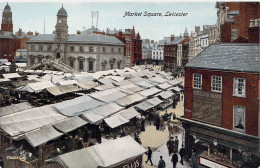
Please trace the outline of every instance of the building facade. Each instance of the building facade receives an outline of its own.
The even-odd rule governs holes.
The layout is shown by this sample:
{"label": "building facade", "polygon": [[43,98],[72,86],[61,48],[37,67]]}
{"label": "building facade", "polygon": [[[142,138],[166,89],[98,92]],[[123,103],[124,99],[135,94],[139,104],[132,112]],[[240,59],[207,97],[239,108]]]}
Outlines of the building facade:
{"label": "building facade", "polygon": [[163,63],[163,59],[164,51],[163,47],[160,47],[158,44],[158,42],[154,48],[153,47],[152,54],[152,60],[153,64],[160,65],[164,64]]}
{"label": "building facade", "polygon": [[68,34],[68,30],[67,19],[68,16],[66,11],[63,7],[58,11],[57,18],[57,22],[55,28],[55,34],[49,34],[39,35],[33,38],[27,42],[28,47],[27,51],[28,53],[28,57],[27,62],[29,67],[35,64],[40,64],[47,60],[60,60],[62,65],[64,64],[78,71],[93,72],[104,70],[115,69],[121,69],[125,67],[124,47],[124,43],[117,39],[116,37],[93,33],[89,34],[82,33],[72,34]]}
{"label": "building facade", "polygon": [[157,45],[154,41],[154,40],[147,39],[143,39],[142,46],[142,59],[144,63],[148,64],[152,64],[153,60],[153,50],[156,46]]}
{"label": "building facade", "polygon": [[[252,44],[216,43],[211,45],[186,65],[185,70],[185,91],[184,114],[184,118],[179,118],[183,123],[185,130],[185,145],[189,159],[192,155],[196,156],[198,164],[205,166],[209,166],[209,162],[215,165],[217,163],[225,167],[257,167],[260,165],[259,160],[259,155],[260,150],[259,145],[260,140],[259,99],[259,44]],[[244,60],[242,64],[240,60]],[[223,157],[219,157],[220,153]]]}
{"label": "building facade", "polygon": [[217,23],[218,30],[218,34],[217,41],[224,42],[230,42],[243,43],[248,42],[249,32],[248,28],[250,25],[250,21],[255,19],[259,19],[260,17],[260,3],[258,2],[217,2],[216,4],[218,20]]}

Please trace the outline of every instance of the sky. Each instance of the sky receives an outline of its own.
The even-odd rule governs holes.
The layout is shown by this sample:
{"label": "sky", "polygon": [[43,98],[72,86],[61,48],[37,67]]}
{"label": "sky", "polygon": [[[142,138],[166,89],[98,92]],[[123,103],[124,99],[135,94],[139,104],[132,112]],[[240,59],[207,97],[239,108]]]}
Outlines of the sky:
{"label": "sky", "polygon": [[[62,3],[68,14],[68,19],[69,34],[75,34],[77,30],[81,31],[85,28],[89,28],[92,26],[91,11],[99,11],[98,25],[98,29],[102,30],[106,30],[106,28],[115,29],[125,29],[135,27],[136,33],[139,31],[142,39],[149,39],[157,41],[169,36],[172,34],[178,36],[183,33],[186,26],[189,33],[194,30],[195,26],[212,25],[216,24],[217,20],[217,15],[215,7],[215,2],[161,2],[162,3],[148,2],[75,2],[71,1],[59,2],[54,3],[48,2],[9,2],[12,11],[13,19],[13,29],[16,33],[20,27],[25,32],[31,31],[35,32],[36,31],[43,35],[44,31],[44,19],[45,21],[45,33],[50,34],[54,31],[57,20],[57,11],[61,8]],[[164,16],[151,17],[143,16],[145,11],[152,13],[161,13],[164,15],[168,12],[182,13],[180,12],[188,13],[187,16]],[[131,16],[123,17],[126,12],[142,12],[142,16]],[[1,13],[7,3],[0,2],[0,7]],[[94,24],[96,27],[96,18],[94,18]]]}

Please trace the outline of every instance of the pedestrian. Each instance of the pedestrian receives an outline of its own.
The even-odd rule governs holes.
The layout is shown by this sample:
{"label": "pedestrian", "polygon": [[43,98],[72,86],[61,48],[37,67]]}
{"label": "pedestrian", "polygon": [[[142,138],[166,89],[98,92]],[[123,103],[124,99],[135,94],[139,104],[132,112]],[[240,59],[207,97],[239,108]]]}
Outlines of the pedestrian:
{"label": "pedestrian", "polygon": [[172,152],[173,154],[174,144],[173,138],[172,136],[169,140],[168,142],[167,140],[167,146],[169,154],[169,157]]}
{"label": "pedestrian", "polygon": [[178,161],[178,156],[175,152],[172,156],[171,162],[173,163],[173,168],[176,168],[176,165]]}
{"label": "pedestrian", "polygon": [[180,163],[183,165],[183,161],[186,154],[185,148],[184,147],[182,143],[182,147],[179,152],[181,159]]}
{"label": "pedestrian", "polygon": [[182,94],[181,99],[183,102],[183,96]]}
{"label": "pedestrian", "polygon": [[78,143],[78,149],[83,149],[84,147],[85,146],[82,138],[79,138]]}
{"label": "pedestrian", "polygon": [[69,137],[65,138],[65,152],[71,152],[73,149],[73,140],[72,136],[67,136]]}
{"label": "pedestrian", "polygon": [[126,135],[124,131],[125,130],[121,130],[121,132],[120,137],[124,137]]}
{"label": "pedestrian", "polygon": [[176,135],[174,142],[175,150],[177,153],[178,149],[179,141],[177,136]]}
{"label": "pedestrian", "polygon": [[141,130],[142,132],[145,131],[145,120],[144,115],[141,120]]}
{"label": "pedestrian", "polygon": [[157,115],[156,120],[156,130],[159,130],[160,128],[160,117],[161,116]]}
{"label": "pedestrian", "polygon": [[152,155],[152,149],[151,151],[150,147],[148,147],[147,157],[148,156],[146,163],[146,165],[149,160],[151,164],[151,166],[153,166],[152,159],[151,161]]}
{"label": "pedestrian", "polygon": [[164,121],[162,117],[160,117],[160,130],[163,131],[164,131]]}
{"label": "pedestrian", "polygon": [[191,155],[192,164],[192,168],[197,168],[198,167],[197,164],[197,158],[196,153],[193,149],[192,152],[192,157]]}
{"label": "pedestrian", "polygon": [[160,156],[160,159],[158,164],[158,168],[165,168],[166,166],[165,161],[164,161],[162,156]]}

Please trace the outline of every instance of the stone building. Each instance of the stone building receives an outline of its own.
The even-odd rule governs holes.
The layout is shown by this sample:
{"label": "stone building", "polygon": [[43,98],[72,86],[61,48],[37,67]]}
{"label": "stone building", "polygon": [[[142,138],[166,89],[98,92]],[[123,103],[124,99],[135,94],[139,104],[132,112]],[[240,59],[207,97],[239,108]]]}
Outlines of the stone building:
{"label": "stone building", "polygon": [[60,64],[65,64],[64,68],[66,65],[78,71],[93,72],[104,70],[115,69],[121,69],[125,67],[124,47],[124,43],[117,39],[116,37],[99,34],[91,33],[83,33],[77,32],[77,34],[68,34],[68,30],[67,19],[68,16],[66,11],[62,6],[57,14],[57,22],[55,28],[55,34],[49,34],[39,35],[33,38],[27,42],[28,46],[27,53],[28,51],[28,58],[27,62],[28,66],[36,64],[40,64],[49,60],[60,60]]}
{"label": "stone building", "polygon": [[143,39],[142,46],[142,60],[144,63],[151,64],[153,59],[153,50],[156,46],[156,42],[155,44],[154,41],[155,40]]}
{"label": "stone building", "polygon": [[157,42],[156,44],[152,51],[152,62],[157,65],[161,65],[163,62],[163,56],[164,52],[163,47],[159,46],[159,45]]}

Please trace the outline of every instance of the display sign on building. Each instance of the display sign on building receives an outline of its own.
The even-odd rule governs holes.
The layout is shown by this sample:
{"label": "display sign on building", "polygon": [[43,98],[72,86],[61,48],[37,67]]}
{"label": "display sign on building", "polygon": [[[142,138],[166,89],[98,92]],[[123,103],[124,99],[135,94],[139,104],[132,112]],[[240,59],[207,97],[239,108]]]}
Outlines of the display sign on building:
{"label": "display sign on building", "polygon": [[231,168],[233,167],[226,166],[215,162],[204,158],[200,157],[199,163],[202,165],[212,168]]}

